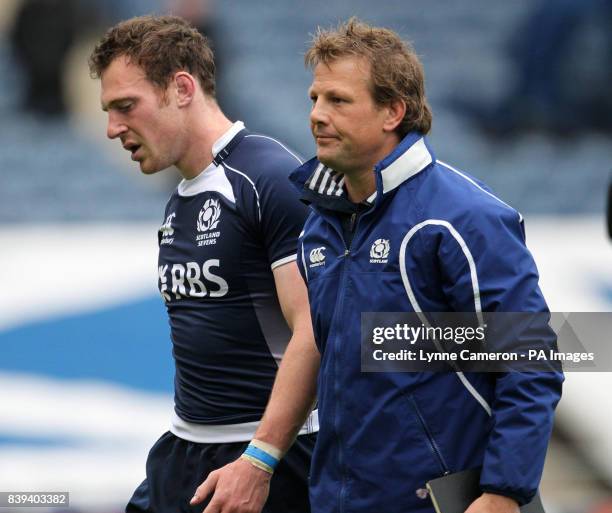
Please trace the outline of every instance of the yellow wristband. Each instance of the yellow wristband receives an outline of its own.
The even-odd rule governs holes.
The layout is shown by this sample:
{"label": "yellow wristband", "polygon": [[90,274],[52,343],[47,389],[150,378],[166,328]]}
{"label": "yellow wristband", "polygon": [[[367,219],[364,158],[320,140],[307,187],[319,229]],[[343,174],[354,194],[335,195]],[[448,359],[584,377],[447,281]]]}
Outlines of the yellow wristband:
{"label": "yellow wristband", "polygon": [[264,451],[272,456],[278,460],[282,459],[283,455],[284,455],[282,451],[274,446],[266,442],[261,441],[256,439],[251,439],[250,445],[254,446]]}
{"label": "yellow wristband", "polygon": [[257,459],[245,454],[241,454],[240,458],[245,460],[252,464],[254,466],[270,474],[274,474],[274,469],[265,463]]}

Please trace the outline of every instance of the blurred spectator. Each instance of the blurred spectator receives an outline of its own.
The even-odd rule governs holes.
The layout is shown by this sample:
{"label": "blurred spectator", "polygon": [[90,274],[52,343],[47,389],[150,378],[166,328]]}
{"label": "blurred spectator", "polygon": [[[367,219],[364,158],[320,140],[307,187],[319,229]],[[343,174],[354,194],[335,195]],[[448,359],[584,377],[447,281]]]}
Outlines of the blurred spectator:
{"label": "blurred spectator", "polygon": [[81,33],[101,22],[104,26],[110,21],[161,11],[165,0],[24,0],[18,8],[10,39],[16,59],[23,70],[25,84],[22,108],[35,114],[47,117],[60,117],[66,114],[65,90],[63,82],[65,78],[65,60],[73,44]]}
{"label": "blurred spectator", "polygon": [[23,99],[23,108],[34,113],[49,116],[61,116],[65,114],[65,104],[63,84],[64,64],[65,58],[75,39],[78,28],[75,0],[25,0],[18,9],[13,29],[10,38],[16,58],[23,68],[25,77],[25,95]]}
{"label": "blurred spectator", "polygon": [[[512,57],[515,64],[516,83],[512,91],[496,105],[484,106],[474,101],[455,101],[455,105],[472,119],[487,136],[511,136],[527,130],[541,131],[564,136],[591,129],[612,133],[612,90],[609,85],[612,78],[612,0],[542,0],[528,17],[523,27],[518,29],[512,47]],[[596,42],[574,60],[573,55],[589,37]],[[599,32],[603,37],[597,39]]]}

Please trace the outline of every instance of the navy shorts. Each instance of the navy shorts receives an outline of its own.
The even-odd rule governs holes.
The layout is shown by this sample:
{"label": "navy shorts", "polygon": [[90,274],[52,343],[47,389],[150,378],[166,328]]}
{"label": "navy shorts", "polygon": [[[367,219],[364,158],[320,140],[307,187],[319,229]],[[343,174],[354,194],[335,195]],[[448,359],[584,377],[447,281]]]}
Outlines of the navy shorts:
{"label": "navy shorts", "polygon": [[[126,513],[201,513],[207,502],[190,507],[189,502],[197,488],[209,473],[237,459],[244,451],[249,442],[213,444],[203,444],[186,441],[167,431],[155,444],[150,451],[146,465],[146,478],[136,490],[126,508]],[[271,480],[270,493],[262,513],[310,513],[308,493],[308,478],[312,453],[316,439],[316,434],[299,436],[293,446],[279,463]]]}

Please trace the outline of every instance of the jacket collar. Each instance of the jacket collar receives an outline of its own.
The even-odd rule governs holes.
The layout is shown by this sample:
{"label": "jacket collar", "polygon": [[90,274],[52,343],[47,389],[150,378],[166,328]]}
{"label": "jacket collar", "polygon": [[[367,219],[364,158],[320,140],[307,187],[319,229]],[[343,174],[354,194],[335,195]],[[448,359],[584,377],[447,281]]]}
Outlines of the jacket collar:
{"label": "jacket collar", "polygon": [[[392,152],[376,164],[373,170],[376,178],[376,191],[365,202],[370,205],[378,205],[383,197],[411,178],[419,173],[436,160],[424,136],[417,132],[409,132]],[[344,175],[325,166],[314,158],[297,169],[290,175],[290,179],[302,194],[302,198],[305,202],[333,210],[352,211],[352,205],[348,199],[344,185],[345,179]]]}

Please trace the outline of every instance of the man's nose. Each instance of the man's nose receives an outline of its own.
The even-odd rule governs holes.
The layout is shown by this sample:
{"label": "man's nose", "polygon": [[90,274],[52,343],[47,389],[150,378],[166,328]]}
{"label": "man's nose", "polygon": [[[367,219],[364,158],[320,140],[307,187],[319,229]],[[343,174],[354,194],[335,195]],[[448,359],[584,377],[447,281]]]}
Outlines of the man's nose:
{"label": "man's nose", "polygon": [[119,136],[127,130],[127,126],[123,123],[118,120],[115,115],[111,112],[108,116],[107,131],[107,136],[109,139],[113,139]]}
{"label": "man's nose", "polygon": [[328,124],[328,115],[327,110],[320,99],[318,99],[313,103],[310,115],[310,120],[312,125],[324,124]]}

